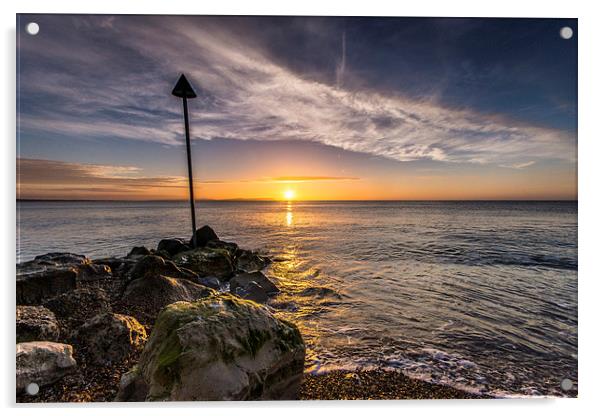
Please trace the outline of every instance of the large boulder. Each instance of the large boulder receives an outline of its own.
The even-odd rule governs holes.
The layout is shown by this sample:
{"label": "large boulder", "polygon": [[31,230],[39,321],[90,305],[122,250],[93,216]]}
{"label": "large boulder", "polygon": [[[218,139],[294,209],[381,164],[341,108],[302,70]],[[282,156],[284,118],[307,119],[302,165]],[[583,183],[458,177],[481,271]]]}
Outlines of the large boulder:
{"label": "large boulder", "polygon": [[253,302],[246,301],[228,294],[221,294],[196,302],[179,302],[168,306],[160,313],[137,366],[123,377],[117,397],[118,401],[148,400],[193,401],[222,400],[273,400],[297,398],[304,367],[305,347],[301,334],[295,325],[275,317],[268,309]]}
{"label": "large boulder", "polygon": [[93,318],[83,324],[77,331],[75,337],[78,341],[79,345],[85,346],[90,357],[94,364],[101,365],[113,362],[119,362],[127,358],[133,353],[140,350],[146,341],[147,335],[144,327],[134,317],[109,312],[97,315]]}
{"label": "large boulder", "polygon": [[58,341],[60,334],[59,325],[54,313],[42,306],[16,306],[16,343],[35,341]]}
{"label": "large boulder", "polygon": [[40,304],[43,300],[71,290],[75,289],[77,284],[77,277],[78,273],[76,268],[71,266],[41,264],[33,261],[17,265],[16,282],[16,303],[23,305],[33,305]]}
{"label": "large boulder", "polygon": [[[209,241],[219,240],[219,238],[213,229],[207,225],[206,225],[196,230],[194,235],[191,239],[189,243],[191,247],[195,247],[197,248],[206,246]],[[196,236],[196,246],[194,245],[195,241],[194,241]]]}
{"label": "large boulder", "polygon": [[231,276],[234,271],[233,261],[228,251],[220,248],[210,248],[206,247],[191,250],[179,253],[173,257],[174,262],[180,266],[191,270],[197,273],[202,277],[207,276],[214,276],[226,281]]}
{"label": "large boulder", "polygon": [[59,295],[44,302],[44,306],[55,314],[64,330],[70,332],[82,324],[96,315],[101,313],[110,312],[111,308],[109,297],[103,289],[81,288]]}
{"label": "large boulder", "polygon": [[255,282],[258,285],[268,294],[274,294],[279,292],[278,287],[261,272],[257,271],[252,273],[245,273],[237,275],[230,279],[230,289],[234,294],[238,287],[245,289],[251,282]]}
{"label": "large boulder", "polygon": [[28,305],[40,304],[47,299],[72,290],[82,284],[104,280],[111,277],[111,268],[105,264],[92,263],[86,256],[69,253],[49,253],[34,258],[34,260],[23,263],[17,265],[16,291],[17,299],[17,304]]}
{"label": "large boulder", "polygon": [[172,256],[180,252],[190,250],[191,247],[182,240],[177,238],[171,238],[167,239],[164,239],[160,241],[157,247],[157,251],[162,251],[167,252],[171,256]]}
{"label": "large boulder", "polygon": [[131,314],[144,323],[153,323],[159,311],[165,306],[178,301],[193,301],[213,294],[215,291],[204,286],[185,279],[177,279],[166,276],[158,275],[146,275],[144,277],[131,281],[126,288],[122,297],[121,302],[124,308]]}
{"label": "large boulder", "polygon": [[130,273],[130,280],[133,280],[149,276],[156,276],[160,275],[167,276],[174,278],[187,279],[194,281],[198,281],[198,276],[192,271],[180,268],[173,262],[156,255],[147,255],[140,259],[133,268]]}
{"label": "large boulder", "polygon": [[76,362],[73,356],[73,350],[70,345],[45,341],[30,342],[20,343],[16,345],[16,387],[17,393],[22,393],[30,383],[35,383],[40,387],[54,383],[67,374],[74,370],[76,366]]}

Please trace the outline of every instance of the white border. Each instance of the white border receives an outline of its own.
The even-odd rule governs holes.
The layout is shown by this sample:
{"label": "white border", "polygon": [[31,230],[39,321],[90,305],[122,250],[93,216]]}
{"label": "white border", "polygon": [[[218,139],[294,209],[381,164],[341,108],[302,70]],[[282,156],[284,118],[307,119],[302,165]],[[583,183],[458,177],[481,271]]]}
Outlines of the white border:
{"label": "white border", "polygon": [[[262,415],[268,412],[291,415],[311,413],[333,413],[364,414],[372,409],[387,413],[458,415],[479,414],[505,415],[516,412],[543,413],[547,415],[562,415],[592,412],[601,406],[597,401],[602,373],[600,362],[601,336],[600,305],[602,269],[598,264],[601,248],[597,238],[602,231],[600,225],[601,180],[600,159],[602,152],[600,128],[602,63],[600,54],[602,35],[602,17],[595,1],[552,1],[530,2],[523,0],[500,0],[493,2],[468,0],[399,2],[374,0],[360,2],[315,0],[288,2],[271,0],[196,2],[149,0],[145,1],[107,0],[100,2],[85,2],[70,0],[36,1],[22,0],[15,4],[2,3],[1,15],[3,34],[1,68],[4,97],[1,102],[4,137],[1,141],[4,160],[2,164],[2,217],[4,221],[0,261],[3,271],[3,328],[1,380],[2,403],[10,413],[57,415],[69,411],[80,412],[84,409],[91,414],[103,413],[120,407],[125,412],[143,412],[149,415],[163,415],[170,408],[179,413],[186,409],[221,414],[237,412],[253,415]],[[30,407],[14,407],[14,320],[15,200],[15,17],[16,13],[102,13],[157,14],[250,14],[355,15],[509,17],[579,17],[579,270],[579,399],[479,401],[334,402],[270,403],[248,403],[244,404],[212,403],[153,405],[49,405]]]}

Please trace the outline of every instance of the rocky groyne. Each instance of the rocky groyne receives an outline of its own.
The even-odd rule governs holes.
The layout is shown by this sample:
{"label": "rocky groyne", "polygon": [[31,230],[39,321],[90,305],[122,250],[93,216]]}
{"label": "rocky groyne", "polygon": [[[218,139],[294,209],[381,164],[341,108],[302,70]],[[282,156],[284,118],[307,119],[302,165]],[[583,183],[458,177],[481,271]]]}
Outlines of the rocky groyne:
{"label": "rocky groyne", "polygon": [[261,272],[271,261],[259,253],[241,248],[235,243],[222,241],[209,226],[196,230],[196,247],[192,247],[192,240],[173,238],[160,240],[155,250],[136,246],[125,256],[91,260],[83,255],[68,253],[49,253],[17,265],[16,330],[17,402],[85,401],[224,400],[298,399],[303,374],[305,346],[299,330],[292,324],[276,317],[264,304],[279,288]]}

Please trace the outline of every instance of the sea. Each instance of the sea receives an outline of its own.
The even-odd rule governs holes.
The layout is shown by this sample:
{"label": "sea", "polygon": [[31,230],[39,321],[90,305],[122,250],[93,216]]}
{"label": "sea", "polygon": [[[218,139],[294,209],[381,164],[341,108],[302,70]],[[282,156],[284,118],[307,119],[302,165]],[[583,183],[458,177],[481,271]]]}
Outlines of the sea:
{"label": "sea", "polygon": [[[275,259],[265,272],[280,287],[281,293],[268,304],[278,316],[298,324],[307,344],[306,371],[318,374],[334,370],[379,369],[402,372],[408,376],[498,397],[545,396],[576,396],[578,386],[577,359],[577,266],[577,202],[475,201],[466,202],[420,201],[277,202],[269,201],[198,201],[196,207],[197,226],[209,224],[223,240],[236,242],[243,248],[259,250]],[[126,255],[133,245],[154,248],[162,237],[191,237],[189,204],[185,202],[149,202],[17,201],[17,262],[22,262],[48,252],[74,252],[94,258]]]}

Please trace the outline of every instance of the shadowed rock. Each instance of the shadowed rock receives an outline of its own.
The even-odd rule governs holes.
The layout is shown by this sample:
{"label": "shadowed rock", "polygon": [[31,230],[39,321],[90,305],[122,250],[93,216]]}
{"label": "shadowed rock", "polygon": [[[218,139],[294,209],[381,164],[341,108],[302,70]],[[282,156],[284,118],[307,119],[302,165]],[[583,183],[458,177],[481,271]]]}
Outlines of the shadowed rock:
{"label": "shadowed rock", "polygon": [[[209,241],[215,240],[219,240],[219,238],[213,229],[207,225],[204,226],[196,230],[195,234],[196,238],[196,248],[202,247],[206,246]],[[191,247],[194,247],[194,238],[191,238],[189,243]]]}
{"label": "shadowed rock", "polygon": [[82,288],[59,295],[44,302],[44,306],[53,312],[58,319],[61,327],[70,332],[82,324],[96,315],[102,313],[111,312],[111,307],[109,298],[104,290],[100,289]]}
{"label": "shadowed rock", "polygon": [[146,247],[142,246],[134,246],[128,254],[127,257],[141,256],[150,254],[150,252]]}
{"label": "shadowed rock", "polygon": [[77,277],[78,273],[75,267],[59,265],[45,265],[34,261],[17,265],[16,284],[16,303],[24,305],[34,305],[39,304],[45,299],[75,289],[77,284]]}
{"label": "shadowed rock", "polygon": [[177,238],[170,238],[168,239],[164,239],[160,241],[157,247],[157,251],[162,251],[167,252],[171,256],[183,251],[190,250],[191,247],[182,240]]}
{"label": "shadowed rock", "polygon": [[198,277],[194,272],[180,268],[173,262],[156,255],[148,255],[139,260],[130,272],[130,280],[133,280],[148,276],[153,276],[162,275],[175,278],[188,279],[194,281],[198,281]]}
{"label": "shadowed rock", "polygon": [[17,306],[16,311],[16,342],[45,341],[57,341],[60,335],[59,324],[53,312],[42,306]]}
{"label": "shadowed rock", "polygon": [[268,296],[264,289],[260,285],[254,281],[250,281],[244,288],[239,286],[234,289],[233,293],[240,297],[244,299],[251,300],[258,303],[264,303],[268,301]]}
{"label": "shadowed rock", "polygon": [[188,280],[182,279],[177,279],[160,275],[146,275],[144,277],[131,281],[126,288],[121,301],[122,303],[131,314],[144,323],[153,322],[161,309],[167,305],[180,301],[193,301],[210,295],[215,293],[215,291],[206,287]]}
{"label": "shadowed rock", "polygon": [[76,362],[72,355],[74,351],[70,345],[45,341],[30,342],[20,343],[16,345],[16,387],[17,393],[22,393],[30,383],[35,383],[42,387],[53,383],[74,370],[76,366]]}
{"label": "shadowed rock", "polygon": [[297,398],[304,367],[305,347],[299,330],[293,325],[272,315],[266,308],[224,293],[196,302],[180,302],[169,305],[161,311],[137,366],[122,378],[117,401],[148,400],[192,401],[215,400],[284,400]]}
{"label": "shadowed rock", "polygon": [[34,258],[33,262],[44,265],[52,265],[56,266],[65,265],[71,265],[71,266],[87,264],[91,262],[86,256],[70,253],[53,252],[38,256]]}
{"label": "shadowed rock", "polygon": [[42,303],[44,300],[75,289],[80,282],[84,283],[98,281],[112,277],[110,267],[104,264],[93,264],[86,256],[69,253],[49,253],[34,258],[34,260],[17,265],[16,293],[17,297],[17,304],[31,305]]}
{"label": "shadowed rock", "polygon": [[230,288],[231,292],[236,293],[237,288],[241,288],[246,290],[250,282],[254,282],[258,285],[263,289],[265,293],[270,294],[278,293],[280,291],[275,284],[270,280],[261,272],[255,272],[251,273],[245,273],[234,276],[230,281]]}
{"label": "shadowed rock", "polygon": [[96,316],[83,324],[77,331],[75,335],[79,345],[84,345],[87,349],[88,355],[94,364],[100,365],[112,362],[119,362],[125,359],[138,350],[145,344],[147,336],[144,328],[134,317],[112,313],[103,313]]}

